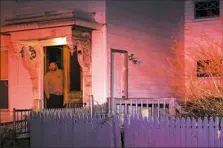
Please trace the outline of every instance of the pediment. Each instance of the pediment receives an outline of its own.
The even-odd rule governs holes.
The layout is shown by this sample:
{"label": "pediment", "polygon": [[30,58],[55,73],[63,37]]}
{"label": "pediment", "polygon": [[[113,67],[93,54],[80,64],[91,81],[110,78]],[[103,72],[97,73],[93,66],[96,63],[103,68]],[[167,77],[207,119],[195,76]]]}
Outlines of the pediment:
{"label": "pediment", "polygon": [[5,23],[1,30],[1,32],[19,31],[23,30],[36,29],[51,27],[65,26],[70,25],[77,25],[87,27],[94,29],[98,29],[101,28],[102,24],[97,23],[95,20],[95,13],[91,13],[75,10],[61,10],[57,11],[45,11],[40,13],[36,13],[22,14],[16,15],[10,18],[6,18]]}

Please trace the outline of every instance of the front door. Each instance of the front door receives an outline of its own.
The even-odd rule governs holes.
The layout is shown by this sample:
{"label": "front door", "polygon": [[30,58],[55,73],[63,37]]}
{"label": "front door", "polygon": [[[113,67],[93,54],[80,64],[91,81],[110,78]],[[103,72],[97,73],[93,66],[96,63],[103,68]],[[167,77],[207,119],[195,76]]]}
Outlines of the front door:
{"label": "front door", "polygon": [[111,94],[112,98],[128,98],[128,62],[128,58],[127,51],[122,50],[118,50],[112,49],[111,52],[111,72],[112,76],[111,81],[112,79],[111,86]]}
{"label": "front door", "polygon": [[128,55],[127,51],[112,49],[111,52],[111,98],[112,110],[116,110],[118,113],[123,112],[125,111],[124,106],[116,104],[116,100],[119,99],[127,99],[128,97]]}
{"label": "front door", "polygon": [[74,51],[72,55],[70,52],[70,49],[66,46],[64,46],[63,49],[63,53],[64,71],[65,80],[64,85],[64,99],[65,103],[83,103],[83,93],[82,95],[83,88],[83,84],[82,86],[83,80],[82,71],[80,66],[78,60],[77,50]]}

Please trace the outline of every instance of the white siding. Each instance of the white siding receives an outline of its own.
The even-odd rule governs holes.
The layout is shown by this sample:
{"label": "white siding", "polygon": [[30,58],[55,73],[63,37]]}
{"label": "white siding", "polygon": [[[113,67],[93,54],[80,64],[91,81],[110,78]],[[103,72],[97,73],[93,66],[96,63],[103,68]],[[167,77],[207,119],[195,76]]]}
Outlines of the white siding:
{"label": "white siding", "polygon": [[[128,83],[129,91],[129,97],[141,97],[145,98],[168,97],[172,96],[174,91],[170,86],[170,79],[171,75],[168,71],[167,57],[172,56],[170,48],[172,45],[172,41],[171,37],[181,40],[183,40],[183,25],[184,15],[183,17],[184,9],[184,1],[160,0],[149,0],[147,1],[107,1],[107,11],[108,49],[108,56],[111,48],[126,50],[130,53],[129,54],[133,53],[138,60],[142,61],[142,65],[135,65],[129,60],[129,79]],[[108,72],[108,80],[110,77],[110,69]],[[108,67],[110,67],[110,63],[108,63]]]}

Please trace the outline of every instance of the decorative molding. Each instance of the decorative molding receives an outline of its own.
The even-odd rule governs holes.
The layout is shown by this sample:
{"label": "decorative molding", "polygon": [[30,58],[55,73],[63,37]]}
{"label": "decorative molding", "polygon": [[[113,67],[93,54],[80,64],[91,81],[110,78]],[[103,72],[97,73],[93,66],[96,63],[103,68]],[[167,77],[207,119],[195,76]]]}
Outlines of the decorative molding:
{"label": "decorative molding", "polygon": [[81,29],[75,28],[77,29],[73,29],[73,35],[72,33],[73,38],[72,38],[74,46],[74,50],[77,52],[78,60],[82,70],[83,82],[83,101],[88,104],[90,103],[88,99],[86,98],[91,95],[92,91],[92,80],[91,69],[92,59],[91,38],[91,31],[89,30]]}
{"label": "decorative molding", "polygon": [[91,64],[91,33],[87,31],[75,30],[73,30],[73,42],[76,49],[78,53],[78,59],[79,63],[81,66],[81,67],[85,69],[85,68],[89,69]]}
{"label": "decorative molding", "polygon": [[73,55],[74,49],[75,51],[74,46],[72,38],[72,35],[68,35],[70,36],[66,36],[67,46],[69,47],[71,55]]}
{"label": "decorative molding", "polygon": [[23,46],[22,44],[21,44],[17,41],[13,41],[11,42],[12,48],[13,49],[9,51],[11,51],[11,54],[9,54],[13,56],[11,57],[15,57],[19,58],[20,57],[20,53]]}

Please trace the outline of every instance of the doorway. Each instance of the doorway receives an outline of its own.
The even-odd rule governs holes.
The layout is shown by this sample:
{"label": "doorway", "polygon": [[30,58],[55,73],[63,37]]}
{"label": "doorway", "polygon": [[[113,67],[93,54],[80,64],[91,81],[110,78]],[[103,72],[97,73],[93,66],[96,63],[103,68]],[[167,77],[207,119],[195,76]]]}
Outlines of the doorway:
{"label": "doorway", "polygon": [[[44,48],[44,75],[49,71],[49,65],[52,61],[53,62],[57,63],[58,68],[63,70],[64,67],[63,62],[63,46],[48,46]],[[45,93],[44,91],[44,108],[47,108],[47,103]]]}
{"label": "doorway", "polygon": [[[44,53],[45,57],[44,62],[44,75],[49,71],[48,67],[50,62],[56,62],[58,66],[58,68],[63,70],[64,72],[64,104],[68,103],[69,102],[73,102],[74,99],[81,99],[82,97],[80,92],[82,91],[82,77],[81,68],[78,62],[77,53],[77,51],[74,52],[73,55],[71,55],[69,50],[66,45],[63,45],[59,46],[46,46],[44,49]],[[44,93],[44,106],[46,109],[46,98]]]}
{"label": "doorway", "polygon": [[45,67],[45,73],[48,72],[49,68],[48,70],[49,63],[54,62],[56,62],[58,66],[59,69],[63,69],[63,46],[48,46],[46,47],[45,48],[45,52],[44,50],[45,56],[45,65],[44,63]]}
{"label": "doorway", "polygon": [[124,50],[121,50],[111,49],[111,97],[114,98],[120,98],[127,99],[128,97],[128,52]]}

